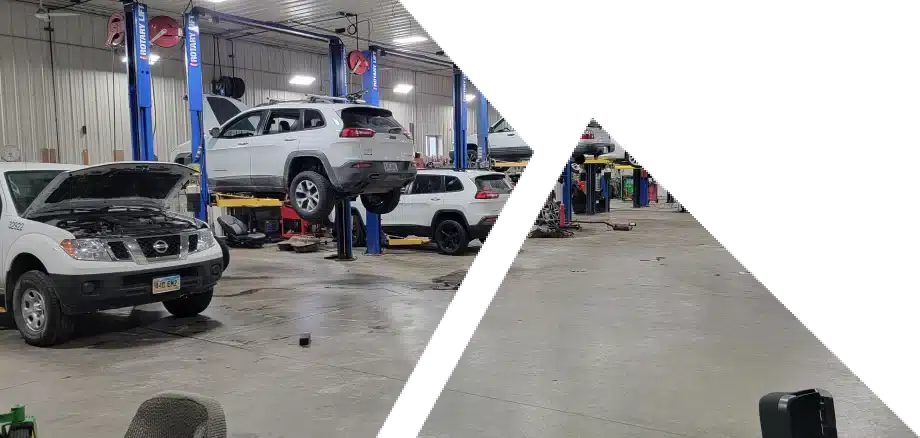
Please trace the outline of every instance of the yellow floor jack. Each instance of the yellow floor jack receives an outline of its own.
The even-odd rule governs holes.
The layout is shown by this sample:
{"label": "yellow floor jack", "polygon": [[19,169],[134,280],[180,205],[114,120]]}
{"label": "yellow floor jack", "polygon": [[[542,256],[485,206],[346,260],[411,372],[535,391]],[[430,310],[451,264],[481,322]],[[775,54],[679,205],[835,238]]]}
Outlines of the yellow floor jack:
{"label": "yellow floor jack", "polygon": [[37,438],[37,430],[36,423],[34,418],[25,416],[25,407],[18,405],[13,407],[9,413],[0,414],[0,438]]}

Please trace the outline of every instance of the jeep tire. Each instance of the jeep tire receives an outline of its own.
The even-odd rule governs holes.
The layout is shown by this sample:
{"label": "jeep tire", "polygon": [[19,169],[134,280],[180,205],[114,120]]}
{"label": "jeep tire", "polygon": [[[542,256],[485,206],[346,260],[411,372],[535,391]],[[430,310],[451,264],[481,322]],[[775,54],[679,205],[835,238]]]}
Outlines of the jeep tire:
{"label": "jeep tire", "polygon": [[386,193],[364,194],[361,195],[361,202],[367,211],[373,213],[380,215],[388,214],[395,210],[399,203],[401,196],[401,189],[394,189]]}
{"label": "jeep tire", "polygon": [[13,306],[12,311],[15,323],[26,343],[33,346],[42,347],[48,347],[68,341],[74,333],[74,322],[70,316],[64,314],[53,283],[48,275],[42,271],[33,270],[22,274],[16,282],[13,294]]}
{"label": "jeep tire", "polygon": [[329,181],[326,177],[314,171],[305,171],[296,175],[293,179],[288,193],[292,208],[296,211],[299,216],[305,220],[313,222],[327,218],[335,204],[334,194]]}
{"label": "jeep tire", "polygon": [[178,318],[192,317],[198,315],[208,308],[213,296],[213,288],[205,292],[185,296],[162,302],[164,306],[169,313]]}

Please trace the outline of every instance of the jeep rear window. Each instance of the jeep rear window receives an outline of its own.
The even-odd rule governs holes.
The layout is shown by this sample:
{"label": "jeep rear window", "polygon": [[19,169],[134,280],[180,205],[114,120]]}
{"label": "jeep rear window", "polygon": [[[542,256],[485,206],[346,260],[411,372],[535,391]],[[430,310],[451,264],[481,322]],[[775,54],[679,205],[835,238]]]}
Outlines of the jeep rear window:
{"label": "jeep rear window", "polygon": [[512,189],[505,176],[498,174],[493,174],[491,175],[480,176],[475,179],[476,187],[481,191],[486,191],[501,194],[510,194]]}
{"label": "jeep rear window", "polygon": [[26,210],[45,187],[63,171],[57,170],[49,170],[47,171],[15,171],[6,173],[6,179],[13,202],[18,213],[21,214]]}
{"label": "jeep rear window", "polygon": [[391,111],[379,108],[365,107],[350,107],[342,110],[341,115],[346,128],[361,128],[372,129],[376,132],[395,134],[403,133],[403,128],[393,117]]}

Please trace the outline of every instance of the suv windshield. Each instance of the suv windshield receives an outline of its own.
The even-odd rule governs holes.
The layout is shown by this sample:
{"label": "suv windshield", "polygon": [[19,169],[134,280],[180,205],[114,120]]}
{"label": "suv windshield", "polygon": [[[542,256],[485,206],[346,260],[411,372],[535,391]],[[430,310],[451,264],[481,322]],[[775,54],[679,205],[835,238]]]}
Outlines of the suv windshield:
{"label": "suv windshield", "polygon": [[391,112],[385,109],[369,107],[352,107],[342,110],[341,115],[346,128],[362,128],[371,129],[377,132],[395,134],[403,133],[403,128],[393,117]]}
{"label": "suv windshield", "polygon": [[55,178],[63,171],[59,170],[44,170],[42,171],[15,171],[6,173],[6,179],[10,194],[18,214],[22,214],[32,203],[41,191]]}
{"label": "suv windshield", "polygon": [[502,194],[510,194],[512,189],[505,175],[497,174],[493,174],[491,175],[480,176],[475,179],[476,186],[479,190]]}

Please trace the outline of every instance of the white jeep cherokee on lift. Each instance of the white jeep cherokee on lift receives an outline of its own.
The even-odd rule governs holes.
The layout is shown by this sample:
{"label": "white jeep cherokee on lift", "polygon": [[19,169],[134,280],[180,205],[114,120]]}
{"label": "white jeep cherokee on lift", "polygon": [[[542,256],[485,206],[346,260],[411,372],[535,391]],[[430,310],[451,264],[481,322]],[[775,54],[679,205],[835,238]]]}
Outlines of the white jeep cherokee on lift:
{"label": "white jeep cherokee on lift", "polygon": [[[212,192],[262,194],[286,196],[300,216],[308,220],[323,220],[338,200],[359,195],[363,204],[373,213],[387,214],[398,206],[402,189],[414,179],[416,170],[412,163],[414,146],[409,134],[393,117],[389,110],[359,103],[354,100],[321,96],[308,96],[305,100],[273,103],[245,110],[219,127],[211,129],[205,140],[208,183]],[[181,149],[174,154],[173,161],[182,161],[189,153],[189,149]]]}
{"label": "white jeep cherokee on lift", "polygon": [[73,316],[96,311],[162,302],[168,311],[178,317],[194,316],[205,310],[212,299],[213,289],[223,271],[222,252],[211,230],[200,220],[168,212],[167,203],[195,172],[179,164],[151,162],[121,162],[91,167],[34,163],[5,163],[0,166],[0,288],[1,305],[12,318],[26,342],[36,346],[49,346],[66,341],[74,331]]}
{"label": "white jeep cherokee on lift", "polygon": [[[429,237],[443,254],[456,255],[463,254],[472,240],[485,241],[502,209],[510,196],[512,185],[507,176],[501,173],[481,170],[426,169],[419,170],[414,182],[404,189],[401,202],[394,211],[381,217],[383,231],[389,235]],[[353,246],[363,245],[366,237],[366,208],[359,202],[352,205]],[[334,212],[329,218],[330,223],[335,220]]]}

